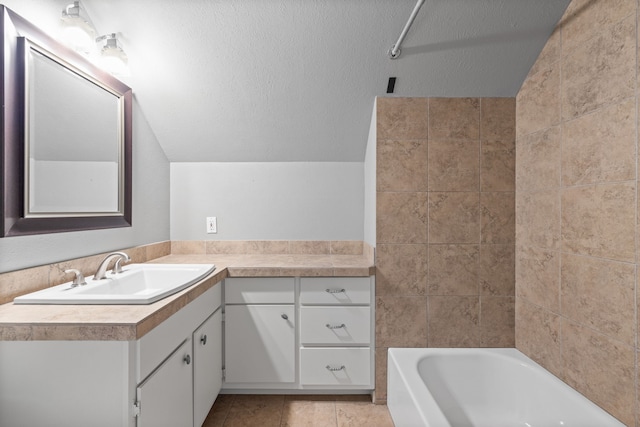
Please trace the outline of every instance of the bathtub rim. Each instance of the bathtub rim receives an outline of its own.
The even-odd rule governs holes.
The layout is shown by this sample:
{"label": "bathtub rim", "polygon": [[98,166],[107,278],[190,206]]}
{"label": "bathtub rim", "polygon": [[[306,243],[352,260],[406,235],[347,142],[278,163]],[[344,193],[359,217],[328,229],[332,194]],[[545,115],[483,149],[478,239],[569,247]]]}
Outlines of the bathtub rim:
{"label": "bathtub rim", "polygon": [[[534,370],[570,393],[576,395],[585,400],[588,406],[592,406],[607,415],[620,426],[624,427],[623,423],[608,412],[516,348],[388,348],[387,377],[387,405],[394,423],[400,422],[397,426],[451,427],[450,423],[439,407],[434,397],[419,374],[418,365],[427,355],[485,354],[489,353],[500,358],[514,359],[526,367]],[[400,395],[401,390],[395,387],[392,371],[397,373],[399,381],[404,381],[403,387],[407,388],[407,393]],[[408,407],[406,399],[411,401],[413,407]],[[416,416],[421,420],[420,424],[415,423]],[[409,372],[415,374],[410,376]]]}

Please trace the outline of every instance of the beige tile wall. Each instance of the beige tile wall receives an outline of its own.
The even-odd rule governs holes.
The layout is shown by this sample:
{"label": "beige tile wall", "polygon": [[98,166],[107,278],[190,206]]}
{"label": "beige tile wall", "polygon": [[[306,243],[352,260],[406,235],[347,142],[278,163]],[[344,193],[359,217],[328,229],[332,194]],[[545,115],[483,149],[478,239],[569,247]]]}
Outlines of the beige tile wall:
{"label": "beige tile wall", "polygon": [[376,402],[386,401],[386,352],[388,347],[513,347],[515,343],[514,327],[515,281],[515,98],[377,98],[377,182],[376,309]]}
{"label": "beige tile wall", "polygon": [[516,178],[516,346],[629,426],[638,426],[638,392],[637,251],[638,221],[637,173],[638,85],[637,0],[573,0],[517,95],[516,134],[517,157]]}

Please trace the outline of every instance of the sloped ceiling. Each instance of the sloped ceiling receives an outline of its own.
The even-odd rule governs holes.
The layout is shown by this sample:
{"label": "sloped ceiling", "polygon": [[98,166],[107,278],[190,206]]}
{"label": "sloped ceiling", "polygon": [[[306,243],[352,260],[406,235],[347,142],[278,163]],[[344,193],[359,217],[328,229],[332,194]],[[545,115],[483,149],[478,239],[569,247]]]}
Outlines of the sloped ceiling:
{"label": "sloped ceiling", "polygon": [[130,76],[121,78],[133,88],[135,97],[171,162],[363,161],[374,97],[385,96],[388,77],[398,77],[394,96],[515,97],[527,73],[570,0],[426,0],[403,45],[401,58],[391,61],[386,53],[400,34],[416,2],[410,0],[82,0],[100,33],[118,32],[129,56]]}

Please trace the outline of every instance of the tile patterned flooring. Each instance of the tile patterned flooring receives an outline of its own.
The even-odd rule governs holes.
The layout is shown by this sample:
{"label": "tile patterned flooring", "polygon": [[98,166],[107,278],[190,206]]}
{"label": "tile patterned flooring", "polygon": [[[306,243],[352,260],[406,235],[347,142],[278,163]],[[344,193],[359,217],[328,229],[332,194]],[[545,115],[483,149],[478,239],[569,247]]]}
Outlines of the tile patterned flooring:
{"label": "tile patterned flooring", "polygon": [[371,402],[370,396],[365,395],[219,395],[202,427],[253,427],[361,427],[394,427],[393,423],[386,405],[376,405]]}

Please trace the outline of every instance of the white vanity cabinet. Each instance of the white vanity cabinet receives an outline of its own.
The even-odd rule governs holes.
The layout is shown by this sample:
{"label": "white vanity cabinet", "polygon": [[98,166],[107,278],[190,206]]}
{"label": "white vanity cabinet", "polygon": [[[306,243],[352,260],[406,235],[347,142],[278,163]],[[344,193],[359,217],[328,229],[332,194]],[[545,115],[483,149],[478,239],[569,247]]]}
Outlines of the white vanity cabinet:
{"label": "white vanity cabinet", "polygon": [[221,284],[216,284],[136,341],[0,341],[0,426],[97,427],[125,426],[130,427],[200,427],[219,392],[222,379],[222,365]]}
{"label": "white vanity cabinet", "polygon": [[[201,426],[220,390],[222,374],[222,363],[221,286],[215,286],[137,341],[138,351],[139,380],[142,381],[137,389],[136,409],[138,413],[138,427],[175,426]],[[177,341],[179,346],[174,350],[172,345]]]}
{"label": "white vanity cabinet", "polygon": [[227,278],[225,282],[225,388],[271,388],[290,387],[296,380],[296,324],[294,278]]}
{"label": "white vanity cabinet", "polygon": [[373,372],[374,362],[374,323],[372,306],[373,300],[373,279],[366,277],[301,277],[300,283],[300,386],[305,389],[322,388],[352,389],[357,388],[372,389],[374,378]]}
{"label": "white vanity cabinet", "polygon": [[286,390],[292,392],[307,390],[338,392],[348,390],[363,392],[374,389],[374,312],[372,305],[374,294],[374,277],[323,277],[277,278],[225,278],[225,318],[224,323],[225,371],[224,392],[251,392],[255,390]]}

